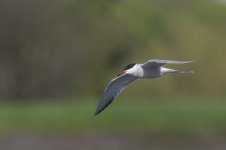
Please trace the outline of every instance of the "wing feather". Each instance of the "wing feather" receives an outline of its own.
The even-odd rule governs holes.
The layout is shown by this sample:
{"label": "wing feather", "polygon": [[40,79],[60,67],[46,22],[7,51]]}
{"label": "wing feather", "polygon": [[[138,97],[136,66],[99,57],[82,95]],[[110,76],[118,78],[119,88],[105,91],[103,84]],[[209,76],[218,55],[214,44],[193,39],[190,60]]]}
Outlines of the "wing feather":
{"label": "wing feather", "polygon": [[109,85],[105,88],[103,95],[96,110],[95,115],[96,115],[103,111],[107,106],[111,104],[111,103],[125,88],[131,83],[137,79],[137,77],[134,77],[126,74],[121,76],[120,76],[116,78],[111,81],[110,81]]}
{"label": "wing feather", "polygon": [[150,60],[142,65],[143,68],[158,67],[165,66],[163,65],[170,64],[185,64],[194,62],[196,61],[181,61],[169,60],[165,60],[154,59]]}

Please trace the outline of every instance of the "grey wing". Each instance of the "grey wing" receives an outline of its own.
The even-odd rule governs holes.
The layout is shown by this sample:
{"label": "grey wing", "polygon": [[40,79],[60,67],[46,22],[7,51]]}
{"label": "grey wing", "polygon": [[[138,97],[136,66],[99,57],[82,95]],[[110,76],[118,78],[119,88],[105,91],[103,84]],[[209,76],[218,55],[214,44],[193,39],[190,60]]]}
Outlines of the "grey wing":
{"label": "grey wing", "polygon": [[153,67],[159,67],[163,66],[167,64],[185,64],[194,62],[196,61],[182,61],[168,60],[163,60],[153,59],[151,60],[150,60],[142,65],[142,67],[146,68]]}
{"label": "grey wing", "polygon": [[126,74],[121,76],[120,76],[112,80],[106,88],[105,88],[103,96],[102,96],[98,106],[96,110],[95,115],[96,115],[103,111],[117,96],[131,83],[137,79],[137,77],[134,77]]}

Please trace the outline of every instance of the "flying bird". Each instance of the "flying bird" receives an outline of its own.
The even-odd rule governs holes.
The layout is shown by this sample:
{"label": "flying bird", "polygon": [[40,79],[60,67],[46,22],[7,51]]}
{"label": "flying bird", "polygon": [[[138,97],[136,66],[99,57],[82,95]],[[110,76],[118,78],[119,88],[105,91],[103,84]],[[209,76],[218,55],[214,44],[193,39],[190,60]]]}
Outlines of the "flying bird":
{"label": "flying bird", "polygon": [[193,71],[181,71],[164,67],[165,65],[170,64],[185,64],[194,62],[196,61],[184,61],[164,60],[152,59],[143,64],[140,64],[132,63],[125,66],[122,71],[117,77],[110,81],[110,82],[107,87],[106,87],[98,105],[94,115],[96,115],[103,111],[108,105],[112,103],[112,101],[116,99],[117,96],[130,84],[138,79],[146,79],[159,77],[166,74],[173,73],[193,73]]}

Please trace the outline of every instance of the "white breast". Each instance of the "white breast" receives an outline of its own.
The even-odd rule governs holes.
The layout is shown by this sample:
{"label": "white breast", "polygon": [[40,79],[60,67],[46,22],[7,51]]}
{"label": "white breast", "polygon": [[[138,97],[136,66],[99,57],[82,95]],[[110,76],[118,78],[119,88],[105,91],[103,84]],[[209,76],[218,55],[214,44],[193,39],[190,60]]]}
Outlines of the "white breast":
{"label": "white breast", "polygon": [[144,72],[140,64],[136,64],[134,67],[126,71],[126,73],[127,73],[135,77],[141,77],[139,78],[143,77],[144,73]]}

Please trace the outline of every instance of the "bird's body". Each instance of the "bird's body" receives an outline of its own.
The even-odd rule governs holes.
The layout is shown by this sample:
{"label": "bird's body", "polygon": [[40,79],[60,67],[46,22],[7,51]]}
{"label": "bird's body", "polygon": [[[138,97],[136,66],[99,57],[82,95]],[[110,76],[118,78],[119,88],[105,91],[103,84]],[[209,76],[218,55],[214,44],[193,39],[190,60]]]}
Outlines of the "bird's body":
{"label": "bird's body", "polygon": [[140,78],[146,79],[151,78],[155,78],[167,73],[172,73],[177,71],[175,70],[162,67],[151,67],[147,68],[143,67],[143,64],[136,64],[134,67],[127,71],[127,75],[128,74],[135,77]]}
{"label": "bird's body", "polygon": [[165,74],[172,73],[192,73],[192,71],[186,72],[176,70],[163,67],[164,65],[169,64],[185,64],[190,63],[195,61],[182,61],[164,60],[153,59],[143,64],[137,64],[133,63],[128,65],[124,67],[123,72],[119,74],[116,78],[112,80],[106,88],[105,87],[104,93],[96,110],[95,115],[99,114],[102,111],[122,92],[129,84],[140,78],[142,79],[146,79],[159,77]]}

